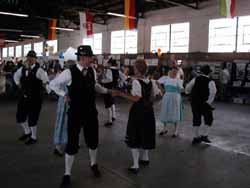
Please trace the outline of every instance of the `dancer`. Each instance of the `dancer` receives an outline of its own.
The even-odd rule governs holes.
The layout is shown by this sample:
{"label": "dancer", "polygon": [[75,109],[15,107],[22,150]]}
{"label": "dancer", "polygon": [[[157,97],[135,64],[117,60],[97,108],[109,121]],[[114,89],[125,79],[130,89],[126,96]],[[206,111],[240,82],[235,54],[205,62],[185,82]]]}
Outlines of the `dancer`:
{"label": "dancer", "polygon": [[[108,117],[108,119],[104,126],[109,127],[113,125],[113,121],[115,120],[115,114],[113,113],[114,109],[114,98],[109,94],[104,94],[104,101],[105,107]],[[108,89],[112,89],[113,87],[113,77],[112,70],[111,72],[109,65],[110,67],[109,62],[112,61],[112,57],[109,61],[104,63],[104,68],[103,72],[101,76],[101,83],[104,87]]]}
{"label": "dancer", "polygon": [[[51,89],[61,96],[64,96],[66,101],[69,105],[68,116],[68,141],[66,146],[65,163],[65,173],[62,182],[61,187],[68,187],[71,183],[71,171],[74,160],[75,154],[77,154],[79,147],[79,134],[82,127],[83,126],[85,140],[86,144],[89,149],[90,165],[95,177],[100,177],[101,174],[98,168],[97,161],[98,139],[98,113],[96,108],[95,93],[98,92],[103,94],[107,93],[111,93],[111,91],[107,89],[100,86],[96,81],[96,73],[91,65],[93,54],[91,47],[86,45],[83,45],[78,47],[76,55],[77,55],[77,63],[69,69],[64,70],[58,77],[53,80],[50,84]],[[67,96],[65,91],[61,89],[61,85],[68,85],[68,93]]]}
{"label": "dancer", "polygon": [[[213,102],[217,91],[216,86],[214,81],[213,81],[209,78],[209,74],[212,72],[209,66],[207,65],[206,65],[201,68],[201,75],[195,78],[189,83],[187,84],[186,89],[185,88],[187,94],[191,94],[191,104],[193,115],[194,138],[193,139],[192,144],[198,144],[202,142],[208,143],[212,143],[208,137],[210,128],[212,126],[213,120],[213,112],[214,108],[210,106]],[[201,136],[199,133],[199,129],[201,125],[202,121],[201,120],[202,116],[204,117],[205,125],[205,130],[203,134]]]}
{"label": "dancer", "polygon": [[37,143],[37,125],[39,118],[40,112],[42,107],[43,95],[44,84],[49,93],[48,84],[49,80],[46,73],[40,66],[36,61],[37,57],[35,51],[29,51],[27,55],[27,64],[18,69],[14,75],[14,79],[15,83],[19,86],[21,90],[21,94],[18,102],[17,111],[16,115],[17,123],[21,125],[25,133],[18,139],[25,142],[26,145],[31,145]]}
{"label": "dancer", "polygon": [[157,86],[155,82],[150,80],[145,77],[147,70],[147,63],[143,60],[137,60],[134,65],[135,78],[132,83],[132,88],[131,95],[126,93],[118,92],[113,94],[120,96],[134,102],[130,110],[127,128],[126,138],[126,142],[128,146],[131,150],[133,159],[133,166],[127,169],[136,175],[139,171],[139,167],[140,149],[142,150],[142,154],[140,162],[141,165],[149,165],[149,158],[148,151],[155,148],[155,133],[156,129],[155,124],[155,117],[153,107],[153,97],[160,94],[160,90]]}
{"label": "dancer", "polygon": [[[59,95],[58,97],[57,110],[55,127],[54,134],[54,144],[55,148],[54,150],[54,154],[61,157],[64,156],[64,152],[67,141],[67,121],[68,117],[67,114],[68,108],[68,104],[64,99],[64,97]],[[71,60],[68,60],[68,61],[61,65],[60,64],[60,69],[58,72],[57,76],[65,69],[66,69],[75,64],[75,61]],[[68,92],[68,90],[66,85],[62,85],[61,87],[63,87],[61,89],[65,91],[66,95]]]}
{"label": "dancer", "polygon": [[174,66],[170,72],[169,77],[165,77],[165,79],[160,79],[160,84],[164,85],[165,94],[163,98],[161,106],[160,119],[164,126],[163,130],[160,133],[161,136],[167,133],[168,132],[167,128],[167,124],[170,124],[175,126],[174,132],[172,136],[174,138],[178,136],[178,131],[180,122],[183,120],[183,107],[181,95],[181,91],[183,88],[183,82],[181,79],[177,78],[178,68]]}

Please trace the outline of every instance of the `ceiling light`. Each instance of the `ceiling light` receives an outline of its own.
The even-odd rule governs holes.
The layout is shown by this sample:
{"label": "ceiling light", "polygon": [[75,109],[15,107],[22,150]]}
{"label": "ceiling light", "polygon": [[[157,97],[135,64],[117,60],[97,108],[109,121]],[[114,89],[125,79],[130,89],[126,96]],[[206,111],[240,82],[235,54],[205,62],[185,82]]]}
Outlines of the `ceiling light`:
{"label": "ceiling light", "polygon": [[[126,18],[127,16],[123,14],[114,13],[110,12],[106,13],[109,15],[120,17]],[[136,19],[136,17],[129,16],[128,18],[131,19]]]}
{"label": "ceiling light", "polygon": [[24,32],[22,30],[14,29],[4,29],[0,28],[0,31],[11,32],[20,32],[18,33]]}
{"label": "ceiling light", "polygon": [[3,40],[6,42],[13,43],[18,42],[20,41],[12,40]]}
{"label": "ceiling light", "polygon": [[74,29],[68,28],[55,27],[51,27],[51,29],[57,30],[68,31],[74,31]]}
{"label": "ceiling light", "polygon": [[32,35],[20,35],[21,37],[28,38],[40,38],[40,36]]}
{"label": "ceiling light", "polygon": [[5,15],[13,16],[24,17],[28,17],[28,15],[26,14],[13,13],[7,12],[0,12],[0,14]]}

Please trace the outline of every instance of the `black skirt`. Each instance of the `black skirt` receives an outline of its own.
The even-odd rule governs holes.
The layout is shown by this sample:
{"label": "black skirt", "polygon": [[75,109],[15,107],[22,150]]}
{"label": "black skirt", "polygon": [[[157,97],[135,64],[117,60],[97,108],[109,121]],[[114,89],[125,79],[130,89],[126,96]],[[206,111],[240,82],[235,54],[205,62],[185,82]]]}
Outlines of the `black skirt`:
{"label": "black skirt", "polygon": [[154,149],[155,147],[155,135],[156,129],[154,111],[152,106],[148,106],[144,105],[143,101],[139,101],[139,102],[134,103],[131,108],[129,113],[129,117],[127,126],[126,137],[126,142],[128,146],[128,147],[133,148],[150,149]]}

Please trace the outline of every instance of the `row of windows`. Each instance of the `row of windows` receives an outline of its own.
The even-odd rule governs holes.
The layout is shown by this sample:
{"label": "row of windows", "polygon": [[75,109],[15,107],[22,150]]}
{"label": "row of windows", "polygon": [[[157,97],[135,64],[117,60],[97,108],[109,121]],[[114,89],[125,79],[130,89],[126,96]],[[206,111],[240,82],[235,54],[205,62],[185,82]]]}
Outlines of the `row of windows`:
{"label": "row of windows", "polygon": [[[3,58],[8,57],[21,57],[26,56],[29,51],[32,50],[32,46],[31,44],[27,44],[25,45],[21,45],[13,47],[3,48],[2,51],[2,56]],[[46,41],[47,47],[48,45],[48,50],[46,53],[47,57],[51,51],[51,53],[56,53],[58,47],[57,40],[53,40],[51,41]],[[38,42],[33,44],[33,49],[37,54],[37,56],[42,56],[44,51],[44,47],[43,42]],[[14,49],[15,47],[15,51]]]}
{"label": "row of windows", "polygon": [[[235,51],[240,52],[250,52],[250,16],[245,16],[243,17],[239,17],[232,19],[227,18],[210,20],[209,23],[209,36],[208,52],[231,52]],[[156,52],[159,48],[163,52],[185,53],[189,52],[189,45],[190,23],[179,23],[177,24],[154,26],[151,29],[151,46],[150,48],[151,52]],[[111,54],[121,54],[126,53],[133,54],[137,53],[137,46],[138,34],[136,30],[125,31],[125,30],[111,32]],[[102,54],[102,33],[98,33],[88,38],[84,38],[82,42],[85,45],[89,45],[92,47],[94,54]],[[14,57],[14,47],[10,47],[8,48],[3,48],[3,57]],[[38,43],[34,43],[34,50],[37,52],[38,56],[43,54],[43,41]],[[48,41],[46,42],[48,46],[52,47],[53,53],[57,52],[57,40],[52,41]],[[22,46],[16,46],[15,53],[15,57],[22,57]],[[23,45],[23,54],[26,55],[31,48],[31,44]]]}
{"label": "row of windows", "polygon": [[[250,52],[250,16],[245,16],[232,19],[227,18],[210,20],[209,23],[209,36],[208,52]],[[190,23],[180,23],[177,24],[154,26],[151,29],[151,46],[150,48],[151,52],[156,52],[159,48],[163,52],[185,53],[189,52],[189,45]],[[137,31],[126,31],[122,30],[120,31],[115,31],[111,32],[111,54],[137,53]],[[94,50],[95,54],[102,54],[102,33],[97,33],[99,34],[94,34],[94,37],[85,39],[83,40],[83,44],[91,45]]]}

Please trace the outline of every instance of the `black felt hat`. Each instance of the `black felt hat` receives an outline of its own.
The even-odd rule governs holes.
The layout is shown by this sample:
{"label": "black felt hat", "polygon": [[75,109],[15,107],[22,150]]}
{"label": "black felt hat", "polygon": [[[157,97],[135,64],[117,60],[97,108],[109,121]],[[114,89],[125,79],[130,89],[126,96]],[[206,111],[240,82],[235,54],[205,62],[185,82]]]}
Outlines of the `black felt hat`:
{"label": "black felt hat", "polygon": [[206,75],[209,75],[212,71],[209,65],[205,65],[201,68],[201,72]]}
{"label": "black felt hat", "polygon": [[30,50],[27,55],[27,57],[37,58],[37,55],[35,51],[31,50]]}
{"label": "black felt hat", "polygon": [[77,48],[77,52],[75,54],[78,56],[85,56],[92,57],[93,56],[93,52],[91,48],[91,46],[87,45],[82,45]]}

